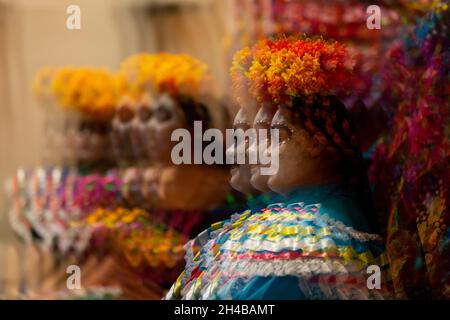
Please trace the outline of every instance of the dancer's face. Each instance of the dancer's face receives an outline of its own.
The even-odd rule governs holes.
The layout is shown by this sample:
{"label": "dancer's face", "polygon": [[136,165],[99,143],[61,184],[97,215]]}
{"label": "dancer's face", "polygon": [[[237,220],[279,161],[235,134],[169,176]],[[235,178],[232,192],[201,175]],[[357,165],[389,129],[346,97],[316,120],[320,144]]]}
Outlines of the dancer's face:
{"label": "dancer's face", "polygon": [[288,107],[282,105],[276,113],[272,120],[272,129],[279,129],[279,145],[278,149],[279,155],[279,167],[278,172],[269,178],[268,183],[271,190],[280,193],[284,193],[300,186],[312,183],[316,181],[321,169],[317,157],[321,153],[320,144],[314,142],[307,131],[303,128],[301,119]]}
{"label": "dancer's face", "polygon": [[[233,188],[241,192],[245,193],[253,191],[250,181],[251,175],[250,166],[246,163],[247,164],[234,165],[231,170],[231,176],[230,183]],[[252,123],[247,109],[241,108],[236,115],[233,124],[233,130],[241,129],[245,131],[251,128]],[[233,148],[237,152],[242,152],[246,153],[243,155],[247,160],[248,148],[248,142],[244,141],[245,145],[246,144],[244,148],[237,148],[237,146],[231,146],[227,151],[227,153],[233,152]],[[235,158],[239,157],[236,154]]]}
{"label": "dancer's face", "polygon": [[108,150],[109,140],[107,134],[100,128],[98,128],[94,125],[89,124],[84,126],[76,133],[74,141],[75,152],[79,160],[91,162],[99,161],[105,158],[105,154],[104,150]]}
{"label": "dancer's face", "polygon": [[121,123],[127,123],[129,122],[134,118],[135,114],[135,113],[131,105],[127,104],[123,104],[125,105],[120,106],[117,111],[117,116]]}
{"label": "dancer's face", "polygon": [[[262,148],[270,148],[270,132],[272,119],[275,113],[275,109],[271,105],[267,104],[263,104],[260,108],[255,118],[253,123],[253,127],[256,131],[256,138],[254,142],[250,147],[249,151],[255,153],[253,154],[258,154],[258,159],[260,158],[259,155],[260,152],[266,152],[266,150],[262,150]],[[258,160],[257,164],[251,166],[251,178],[250,182],[254,188],[262,192],[269,192],[270,188],[268,187],[268,183],[269,175],[262,175],[260,170],[264,165]]]}
{"label": "dancer's face", "polygon": [[152,105],[153,103],[149,95],[144,95],[140,100],[138,103],[137,110],[137,115],[139,122],[143,123],[147,123],[147,121],[149,121],[152,116]]}
{"label": "dancer's face", "polygon": [[171,140],[172,132],[176,129],[186,127],[186,122],[184,114],[181,108],[171,96],[163,93],[152,106],[151,111],[151,117],[149,123],[150,132],[149,141],[149,145],[152,151],[152,156],[154,157],[155,161],[164,164],[171,164],[171,150],[177,143]]}

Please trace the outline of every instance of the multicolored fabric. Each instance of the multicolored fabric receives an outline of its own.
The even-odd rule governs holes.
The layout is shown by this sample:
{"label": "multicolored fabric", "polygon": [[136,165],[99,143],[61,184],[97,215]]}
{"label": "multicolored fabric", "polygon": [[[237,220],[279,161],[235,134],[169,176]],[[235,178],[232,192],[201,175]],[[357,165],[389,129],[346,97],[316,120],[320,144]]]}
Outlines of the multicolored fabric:
{"label": "multicolored fabric", "polygon": [[[337,188],[317,196],[305,195],[306,202],[297,202],[276,203],[256,211],[248,210],[241,214],[236,214],[230,219],[213,225],[187,244],[186,268],[168,293],[165,299],[379,299],[387,296],[389,277],[387,273],[388,268],[381,239],[378,235],[358,231],[352,227],[351,221],[361,212],[348,212],[358,207],[349,194]],[[367,284],[367,268],[371,265],[376,265],[380,267],[382,282],[380,290],[369,290]],[[346,225],[335,217],[347,217]],[[321,202],[310,201],[323,198]],[[200,247],[199,252],[194,253]]]}
{"label": "multicolored fabric", "polygon": [[450,233],[449,190],[450,174],[449,168],[450,152],[449,122],[450,108],[448,98],[450,91],[449,71],[450,53],[449,32],[450,14],[448,0],[438,1],[435,9],[419,20],[413,31],[402,33],[401,42],[394,45],[390,52],[390,62],[384,70],[385,86],[382,103],[389,116],[390,129],[382,138],[374,153],[374,160],[370,169],[370,174],[380,212],[387,222],[387,252],[389,257],[396,298],[423,298],[450,299]]}

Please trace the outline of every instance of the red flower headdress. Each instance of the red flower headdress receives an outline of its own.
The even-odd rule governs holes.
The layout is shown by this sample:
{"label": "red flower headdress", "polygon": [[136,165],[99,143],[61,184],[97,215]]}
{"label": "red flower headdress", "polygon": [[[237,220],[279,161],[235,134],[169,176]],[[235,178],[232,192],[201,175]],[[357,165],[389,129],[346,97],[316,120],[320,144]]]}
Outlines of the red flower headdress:
{"label": "red flower headdress", "polygon": [[260,41],[251,47],[247,47],[237,52],[234,57],[231,72],[234,90],[239,99],[245,98],[247,91],[259,102],[270,101],[274,104],[278,105],[290,102],[293,97],[298,96],[327,95],[334,94],[348,86],[354,63],[346,47],[337,42],[330,42],[320,39],[281,38],[276,40],[267,39]]}

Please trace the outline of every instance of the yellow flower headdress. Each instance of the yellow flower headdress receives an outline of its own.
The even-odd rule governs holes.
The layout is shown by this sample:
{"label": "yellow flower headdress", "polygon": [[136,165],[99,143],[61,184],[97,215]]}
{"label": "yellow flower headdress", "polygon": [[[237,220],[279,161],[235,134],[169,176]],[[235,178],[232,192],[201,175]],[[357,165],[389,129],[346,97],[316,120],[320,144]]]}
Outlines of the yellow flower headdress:
{"label": "yellow flower headdress", "polygon": [[45,67],[38,71],[34,79],[32,86],[33,92],[35,97],[39,104],[45,105],[51,102],[53,94],[52,89],[52,83],[56,70],[55,68]]}
{"label": "yellow flower headdress", "polygon": [[129,93],[135,96],[148,91],[155,93],[167,92],[176,95],[181,94],[195,96],[203,90],[207,89],[208,83],[211,79],[207,72],[207,66],[198,60],[186,54],[172,54],[168,53],[148,54],[143,54],[132,55],[122,63],[119,75],[127,80]]}
{"label": "yellow flower headdress", "polygon": [[330,95],[343,88],[348,83],[354,63],[345,47],[337,42],[330,42],[320,39],[281,38],[276,40],[267,39],[260,41],[253,46],[244,48],[235,54],[230,72],[232,77],[233,87],[236,95],[241,99],[246,98],[247,92],[259,102],[268,101],[276,105],[290,102],[294,96]]}
{"label": "yellow flower headdress", "polygon": [[40,102],[52,100],[60,107],[74,110],[79,112],[84,116],[99,120],[106,120],[113,114],[115,106],[120,95],[121,79],[108,71],[103,69],[93,68],[64,67],[56,69],[45,68],[39,72],[34,82],[33,87],[36,95]]}
{"label": "yellow flower headdress", "polygon": [[96,118],[107,118],[113,113],[118,97],[115,75],[103,69],[85,68],[61,68],[55,75],[52,88],[57,101],[61,106],[75,109],[86,115]]}

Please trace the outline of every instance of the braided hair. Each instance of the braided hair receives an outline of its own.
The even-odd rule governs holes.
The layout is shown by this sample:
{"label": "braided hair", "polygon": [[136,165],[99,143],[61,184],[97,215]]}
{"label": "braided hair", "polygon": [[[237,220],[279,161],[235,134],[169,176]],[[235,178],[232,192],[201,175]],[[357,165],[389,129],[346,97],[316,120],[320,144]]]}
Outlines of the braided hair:
{"label": "braided hair", "polygon": [[176,103],[180,106],[183,113],[185,117],[188,129],[193,130],[195,121],[201,121],[203,126],[203,130],[211,128],[212,124],[212,120],[207,108],[205,105],[192,97],[187,95],[177,95],[172,97]]}
{"label": "braided hair", "polygon": [[326,96],[322,95],[312,95],[308,96],[298,96],[292,99],[292,108],[294,116],[306,131],[314,143],[321,144],[323,148],[320,157],[330,160],[335,160],[339,171],[342,175],[344,184],[354,188],[358,193],[358,197],[361,201],[360,204],[370,225],[375,227],[373,231],[378,231],[378,222],[373,207],[367,175],[367,169],[361,154],[359,144],[357,139],[346,108],[339,98],[333,95]]}

